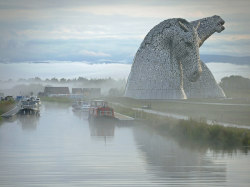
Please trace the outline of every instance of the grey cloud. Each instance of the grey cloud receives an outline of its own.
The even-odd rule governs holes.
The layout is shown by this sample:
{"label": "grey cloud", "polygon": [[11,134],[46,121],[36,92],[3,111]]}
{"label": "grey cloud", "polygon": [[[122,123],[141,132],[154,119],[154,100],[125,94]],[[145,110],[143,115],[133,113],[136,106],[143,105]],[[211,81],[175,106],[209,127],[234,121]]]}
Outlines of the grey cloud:
{"label": "grey cloud", "polygon": [[92,51],[101,54],[110,54],[111,57],[108,57],[108,59],[112,57],[111,61],[120,61],[125,60],[126,64],[127,63],[131,62],[134,54],[139,45],[140,41],[136,40],[122,40],[101,39],[97,40],[40,40],[42,41],[37,40],[22,42],[9,41],[0,51],[0,61],[5,63],[7,59],[10,62],[35,61],[61,60],[62,61],[91,61],[95,63],[103,59],[103,56],[89,56],[91,55],[81,53],[83,50],[88,51]]}
{"label": "grey cloud", "polygon": [[[13,61],[48,60],[52,59],[57,60],[81,60],[87,58],[78,54],[82,50],[98,51],[109,54],[111,54],[112,60],[125,60],[130,61],[145,36],[152,27],[167,18],[162,17],[144,17],[140,15],[136,17],[127,14],[119,15],[114,14],[106,15],[97,15],[92,13],[70,9],[75,7],[92,6],[127,5],[133,9],[136,4],[140,12],[140,6],[145,7],[157,6],[160,7],[170,7],[174,10],[180,7],[184,10],[186,9],[185,16],[191,8],[205,14],[222,12],[222,16],[226,23],[226,30],[222,33],[223,37],[218,42],[210,40],[200,49],[205,53],[227,54],[237,49],[237,55],[245,55],[250,48],[250,43],[249,39],[228,41],[222,39],[229,35],[249,35],[250,25],[248,19],[250,15],[245,9],[249,3],[245,1],[216,0],[206,1],[195,0],[191,1],[145,0],[144,1],[138,0],[120,1],[114,0],[110,1],[96,0],[92,1],[74,0],[70,1],[66,0],[46,0],[42,1],[38,0],[0,0],[0,10],[5,13],[0,13],[0,61],[8,60]],[[91,60],[96,61],[100,60],[99,58],[87,57]],[[197,19],[202,18],[197,14]],[[188,20],[192,21],[189,14]],[[232,6],[238,3],[238,6]],[[231,9],[235,9],[232,13]],[[209,8],[205,9],[206,5]]]}

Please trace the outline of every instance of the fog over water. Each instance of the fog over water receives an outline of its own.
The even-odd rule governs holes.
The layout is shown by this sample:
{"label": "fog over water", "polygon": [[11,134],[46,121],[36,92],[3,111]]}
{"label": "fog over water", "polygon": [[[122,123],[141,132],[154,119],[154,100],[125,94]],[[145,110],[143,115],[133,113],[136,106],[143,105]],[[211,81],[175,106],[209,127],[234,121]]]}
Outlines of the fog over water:
{"label": "fog over water", "polygon": [[[84,62],[60,62],[38,63],[29,63],[0,63],[0,80],[5,80],[12,79],[17,80],[21,78],[30,78],[39,77],[43,79],[56,77],[57,78],[76,78],[80,76],[87,78],[106,78],[110,77],[116,79],[127,79],[131,68],[131,64],[112,63],[106,64],[91,64]],[[242,65],[237,65],[226,63],[207,63],[207,65],[212,72],[217,82],[219,82],[223,77],[233,75],[240,75],[245,77],[250,78],[250,66]]]}
{"label": "fog over water", "polygon": [[150,186],[154,187],[159,186],[230,186],[247,186],[250,182],[249,175],[250,169],[247,164],[250,160],[250,156],[248,152],[237,151],[228,153],[228,152],[209,150],[205,148],[184,145],[171,137],[161,135],[151,127],[140,124],[127,123],[126,125],[117,123],[101,123],[103,124],[90,123],[87,119],[87,114],[77,112],[73,112],[71,107],[67,104],[49,103],[43,102],[42,108],[39,116],[25,115],[0,122],[0,186],[103,186]]}

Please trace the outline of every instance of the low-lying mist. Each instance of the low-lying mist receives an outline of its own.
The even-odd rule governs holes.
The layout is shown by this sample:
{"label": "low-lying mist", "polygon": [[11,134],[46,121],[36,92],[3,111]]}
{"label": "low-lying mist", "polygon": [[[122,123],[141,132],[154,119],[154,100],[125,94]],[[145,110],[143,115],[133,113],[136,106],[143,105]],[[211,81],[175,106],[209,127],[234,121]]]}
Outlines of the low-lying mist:
{"label": "low-lying mist", "polygon": [[72,79],[67,79],[63,78],[59,79],[55,78],[47,79],[43,80],[38,77],[34,78],[28,79],[19,79],[18,81],[10,80],[6,81],[2,81],[0,82],[1,86],[0,91],[2,94],[3,92],[5,96],[10,95],[14,96],[21,95],[27,96],[30,95],[38,95],[39,92],[43,92],[45,87],[47,86],[64,87],[69,87],[71,93],[73,87],[74,88],[101,88],[101,93],[102,95],[106,95],[113,94],[120,95],[122,94],[124,90],[126,85],[126,81],[125,79],[121,79],[117,80],[111,78],[95,79],[89,79],[81,77]]}

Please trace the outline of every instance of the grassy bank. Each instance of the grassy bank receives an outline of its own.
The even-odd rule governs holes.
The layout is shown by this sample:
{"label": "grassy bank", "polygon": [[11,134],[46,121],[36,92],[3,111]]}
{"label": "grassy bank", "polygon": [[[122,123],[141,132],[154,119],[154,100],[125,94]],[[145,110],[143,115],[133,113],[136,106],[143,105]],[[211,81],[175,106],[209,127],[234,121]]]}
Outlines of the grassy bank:
{"label": "grassy bank", "polygon": [[41,97],[41,100],[44,101],[51,102],[66,103],[70,103],[73,101],[69,98],[65,97]]}
{"label": "grassy bank", "polygon": [[128,98],[116,97],[118,98],[107,98],[111,102],[116,102],[124,105],[130,108],[139,108],[150,103],[152,107],[152,109],[158,111],[162,112],[178,114],[190,117],[197,120],[205,118],[214,121],[218,121],[226,123],[230,123],[242,125],[250,125],[249,120],[250,122],[250,114],[249,116],[250,108],[250,100],[226,99],[198,99],[176,100],[140,100]]}
{"label": "grassy bank", "polygon": [[[6,112],[10,110],[15,104],[15,102],[13,101],[0,101],[0,114],[1,115]],[[0,121],[2,119],[1,116],[0,117]]]}
{"label": "grassy bank", "polygon": [[250,130],[230,127],[224,127],[216,124],[212,125],[208,125],[204,120],[199,120],[199,121],[191,119],[187,120],[180,120],[163,116],[161,116],[140,111],[137,111],[133,109],[119,105],[112,105],[117,112],[139,119],[143,120],[143,123],[151,126],[158,131],[163,134],[168,134],[176,138],[182,142],[190,142],[193,144],[214,148],[220,148],[225,149],[236,148],[244,146],[250,146]]}
{"label": "grassy bank", "polygon": [[245,146],[250,146],[250,130],[236,128],[219,126],[220,125],[208,125],[204,122],[196,121],[191,119],[189,120],[178,120],[177,124],[161,123],[157,126],[160,133],[166,132],[172,136],[176,137],[183,142],[187,141],[199,145],[214,148],[220,148],[227,149]]}

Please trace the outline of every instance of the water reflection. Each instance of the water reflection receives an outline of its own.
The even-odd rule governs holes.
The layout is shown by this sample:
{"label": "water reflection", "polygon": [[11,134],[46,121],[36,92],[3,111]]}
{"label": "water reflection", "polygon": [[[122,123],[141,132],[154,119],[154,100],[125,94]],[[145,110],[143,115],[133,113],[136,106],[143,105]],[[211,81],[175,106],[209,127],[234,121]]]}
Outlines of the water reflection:
{"label": "water reflection", "polygon": [[20,124],[23,130],[36,130],[37,126],[39,122],[39,117],[40,119],[39,115],[18,115],[17,118],[18,124]]}
{"label": "water reflection", "polygon": [[134,124],[94,123],[89,123],[87,119],[87,115],[83,113],[74,113],[70,105],[51,103],[44,102],[40,112],[40,117],[36,118],[33,116],[19,116],[12,120],[4,120],[0,128],[0,186],[94,186],[108,187],[113,186],[149,186],[153,187],[164,186],[246,186],[250,183],[249,172],[250,154],[241,154],[223,155],[205,150],[196,150],[189,147],[181,146],[171,138],[160,135],[148,127]]}
{"label": "water reflection", "polygon": [[56,110],[60,110],[64,109],[66,110],[70,110],[70,108],[71,104],[69,103],[65,103],[49,102],[43,102],[42,106],[44,110],[44,111],[53,110],[53,112],[56,108]]}
{"label": "water reflection", "polygon": [[149,128],[144,126],[141,126],[134,128],[134,137],[138,148],[143,154],[148,164],[148,170],[155,176],[153,181],[164,180],[167,184],[188,185],[192,186],[195,184],[209,184],[216,183],[214,184],[222,183],[226,181],[226,166],[224,162],[217,163],[212,161],[211,158],[206,156],[206,152],[192,150],[192,149],[182,147],[171,138],[161,136],[156,132]]}
{"label": "water reflection", "polygon": [[73,114],[79,118],[80,119],[87,120],[88,118],[88,112],[79,110],[74,110],[72,109]]}
{"label": "water reflection", "polygon": [[1,120],[0,121],[0,125],[4,124],[6,122],[11,122],[9,123],[16,121],[17,119],[17,115],[13,115],[15,116],[12,116],[8,118],[4,118]]}
{"label": "water reflection", "polygon": [[105,138],[103,139],[114,137],[115,131],[116,121],[103,118],[104,119],[98,119],[88,120],[88,112],[83,111],[79,110],[72,110],[73,114],[79,118],[80,119],[85,120],[83,121],[88,121],[89,127],[90,136],[94,138]]}
{"label": "water reflection", "polygon": [[115,122],[113,121],[107,120],[109,121],[103,120],[100,121],[98,120],[95,121],[91,120],[90,119],[89,124],[90,135],[96,137],[113,137],[115,132]]}

